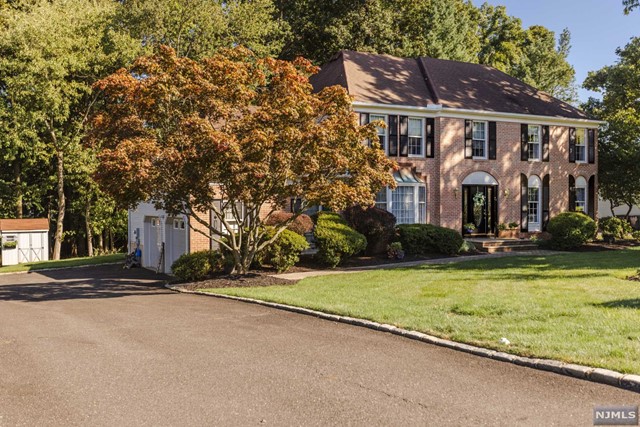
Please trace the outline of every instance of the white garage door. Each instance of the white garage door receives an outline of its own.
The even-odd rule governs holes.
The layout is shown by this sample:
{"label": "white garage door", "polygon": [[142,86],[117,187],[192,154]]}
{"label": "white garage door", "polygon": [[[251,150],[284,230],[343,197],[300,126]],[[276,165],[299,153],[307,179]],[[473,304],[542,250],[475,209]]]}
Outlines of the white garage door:
{"label": "white garage door", "polygon": [[187,252],[186,224],[184,220],[180,218],[168,218],[166,225],[166,254],[165,271],[170,273],[172,264],[182,255]]}
{"label": "white garage door", "polygon": [[160,260],[162,239],[161,236],[162,230],[160,218],[156,217],[146,217],[145,219],[143,240],[144,239],[143,267],[156,268]]}

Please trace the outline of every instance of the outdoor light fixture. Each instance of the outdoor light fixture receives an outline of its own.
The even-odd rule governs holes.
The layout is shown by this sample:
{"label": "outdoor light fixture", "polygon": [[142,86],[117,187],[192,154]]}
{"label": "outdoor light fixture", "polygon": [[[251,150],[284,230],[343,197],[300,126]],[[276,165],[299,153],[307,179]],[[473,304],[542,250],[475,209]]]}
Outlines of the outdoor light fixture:
{"label": "outdoor light fixture", "polygon": [[510,193],[509,189],[505,189],[504,192],[504,197],[507,198],[508,198],[508,197]]}
{"label": "outdoor light fixture", "polygon": [[453,190],[454,194],[454,198],[458,198],[457,197],[459,190],[458,188],[454,188]]}

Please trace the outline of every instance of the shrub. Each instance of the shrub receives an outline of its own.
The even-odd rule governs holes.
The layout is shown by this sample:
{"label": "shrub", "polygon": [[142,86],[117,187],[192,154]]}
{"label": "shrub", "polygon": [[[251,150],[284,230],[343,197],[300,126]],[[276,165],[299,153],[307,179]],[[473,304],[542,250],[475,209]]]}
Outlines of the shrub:
{"label": "shrub", "polygon": [[394,215],[386,210],[374,207],[368,207],[354,206],[345,210],[343,213],[344,218],[349,226],[365,236],[367,240],[366,254],[370,255],[384,253],[388,244],[395,237],[395,231],[396,219]]}
{"label": "shrub", "polygon": [[171,268],[174,275],[181,281],[194,281],[203,280],[213,273],[223,271],[225,264],[224,257],[221,252],[213,250],[205,250],[181,255],[173,264]]}
{"label": "shrub", "polygon": [[463,240],[463,242],[460,248],[459,253],[475,253],[477,250],[474,244],[465,240]]}
{"label": "shrub", "polygon": [[[298,234],[303,235],[313,230],[314,223],[310,216],[301,213],[292,223],[288,225],[287,229],[292,231]],[[265,223],[266,226],[278,226],[290,219],[293,215],[292,213],[281,211],[277,211],[270,216]]]}
{"label": "shrub", "polygon": [[[274,242],[262,251],[256,258],[260,264],[267,264],[272,266],[279,272],[284,272],[296,264],[299,260],[300,253],[309,247],[308,243],[304,236],[285,228]],[[275,233],[275,229],[271,228],[266,237],[268,239],[272,238]]]}
{"label": "shrub", "polygon": [[608,217],[600,220],[598,224],[600,229],[602,232],[605,239],[609,236],[614,239],[622,239],[631,233],[632,229],[631,225],[626,221],[616,217]]}
{"label": "shrub", "polygon": [[640,230],[635,230],[637,231],[632,231],[631,235],[634,240],[640,241]]}
{"label": "shrub", "polygon": [[578,212],[564,212],[552,218],[549,222],[547,230],[552,235],[548,245],[553,249],[564,250],[570,250],[581,246],[594,238],[597,229],[595,221],[588,216]]}
{"label": "shrub", "polygon": [[401,242],[398,241],[390,243],[387,247],[387,252],[388,258],[393,259],[403,259],[405,255]]}
{"label": "shrub", "polygon": [[417,255],[423,255],[436,253],[440,253],[448,255],[454,255],[458,253],[462,247],[464,241],[461,235],[457,232],[450,229],[429,224],[403,224],[398,226],[399,236],[403,247],[408,254]]}
{"label": "shrub", "polygon": [[316,256],[319,261],[327,266],[334,267],[351,256],[364,250],[367,246],[367,242],[366,237],[349,227],[344,219],[338,213],[320,212],[317,216],[317,221],[314,233],[318,249]]}

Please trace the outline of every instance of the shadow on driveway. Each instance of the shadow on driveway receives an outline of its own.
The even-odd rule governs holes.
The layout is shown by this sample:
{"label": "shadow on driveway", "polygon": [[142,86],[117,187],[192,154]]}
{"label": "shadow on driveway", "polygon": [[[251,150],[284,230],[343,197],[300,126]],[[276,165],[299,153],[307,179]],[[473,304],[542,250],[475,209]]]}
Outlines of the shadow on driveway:
{"label": "shadow on driveway", "polygon": [[33,302],[76,299],[113,298],[137,295],[162,294],[171,293],[162,286],[169,277],[146,269],[136,269],[124,270],[120,264],[69,269],[53,270],[0,276],[0,301],[18,301]]}

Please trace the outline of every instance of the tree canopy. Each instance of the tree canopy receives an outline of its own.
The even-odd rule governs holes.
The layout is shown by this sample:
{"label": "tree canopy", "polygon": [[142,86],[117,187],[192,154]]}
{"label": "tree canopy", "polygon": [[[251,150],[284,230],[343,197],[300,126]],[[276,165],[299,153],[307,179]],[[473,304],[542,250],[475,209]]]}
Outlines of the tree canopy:
{"label": "tree canopy", "polygon": [[625,47],[616,49],[619,61],[615,64],[590,73],[584,83],[585,88],[602,93],[602,100],[590,99],[585,108],[597,117],[608,122],[602,127],[599,139],[599,184],[602,197],[611,201],[613,206],[628,205],[630,210],[632,205],[640,203],[640,144],[640,38],[635,37]]}
{"label": "tree canopy", "polygon": [[[304,59],[289,61],[260,58],[243,48],[226,51],[198,61],[180,57],[170,47],[161,47],[158,53],[138,59],[130,69],[123,69],[97,83],[95,87],[106,95],[104,107],[93,119],[90,142],[100,148],[98,178],[103,187],[119,200],[126,200],[130,206],[149,199],[169,213],[187,215],[210,210],[222,227],[218,227],[206,216],[190,216],[207,230],[203,233],[233,254],[236,272],[245,274],[257,252],[275,240],[288,224],[283,224],[269,240],[263,224],[273,212],[287,205],[290,198],[302,200],[301,210],[310,205],[323,205],[333,209],[343,209],[352,204],[373,204],[373,194],[386,185],[395,185],[390,172],[394,165],[378,146],[368,147],[362,141],[376,138],[375,123],[360,127],[345,89],[337,86],[314,93],[308,78],[317,69]],[[235,227],[230,224],[230,216],[234,218]]]}

